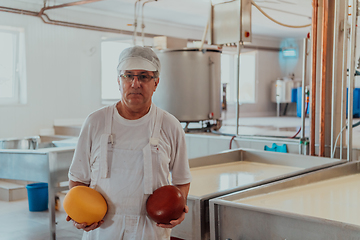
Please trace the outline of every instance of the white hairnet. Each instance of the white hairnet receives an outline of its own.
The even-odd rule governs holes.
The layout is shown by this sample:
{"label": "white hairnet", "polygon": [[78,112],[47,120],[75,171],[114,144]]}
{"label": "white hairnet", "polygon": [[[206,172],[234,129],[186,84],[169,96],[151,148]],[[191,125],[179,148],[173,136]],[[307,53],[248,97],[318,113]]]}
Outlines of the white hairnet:
{"label": "white hairnet", "polygon": [[133,47],[127,48],[122,51],[119,57],[119,63],[117,68],[118,72],[122,70],[137,70],[156,71],[160,72],[161,64],[160,66],[160,61],[155,52],[151,49],[147,47],[135,46]]}

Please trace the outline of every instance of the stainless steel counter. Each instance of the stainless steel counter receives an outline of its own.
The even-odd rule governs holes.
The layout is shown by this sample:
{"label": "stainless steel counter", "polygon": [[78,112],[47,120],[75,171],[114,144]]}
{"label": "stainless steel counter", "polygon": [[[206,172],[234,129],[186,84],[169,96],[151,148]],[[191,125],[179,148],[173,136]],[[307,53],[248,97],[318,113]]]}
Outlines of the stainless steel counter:
{"label": "stainless steel counter", "polygon": [[186,216],[184,222],[172,230],[172,236],[189,240],[194,239],[200,239],[204,240],[210,238],[209,200],[224,195],[234,192],[259,186],[291,177],[344,163],[346,162],[334,159],[315,157],[300,155],[245,149],[236,149],[213,155],[191,159],[189,161],[193,179],[190,188],[187,204],[189,207],[189,212]]}
{"label": "stainless steel counter", "polygon": [[[59,187],[59,183],[68,180],[68,170],[71,163],[74,152],[75,146],[67,147],[55,147],[55,145],[50,142],[41,142],[46,144],[42,145],[36,142],[37,137],[33,138],[19,139],[25,141],[16,141],[16,139],[7,139],[8,143],[4,140],[0,140],[0,143],[3,143],[2,147],[7,146],[8,149],[0,149],[0,178],[7,179],[30,181],[39,182],[48,182],[49,198],[49,214],[50,234],[52,240],[56,239],[55,218],[55,196],[56,192],[68,189],[67,187]],[[31,148],[29,149],[13,149],[16,148]],[[39,148],[39,146],[44,146],[44,148]]]}
{"label": "stainless steel counter", "polygon": [[307,239],[359,239],[360,233],[359,203],[360,192],[359,188],[360,182],[360,162],[351,162],[298,176],[246,190],[236,192],[210,200],[210,221],[211,239],[267,239],[271,240],[280,239],[302,240]]}

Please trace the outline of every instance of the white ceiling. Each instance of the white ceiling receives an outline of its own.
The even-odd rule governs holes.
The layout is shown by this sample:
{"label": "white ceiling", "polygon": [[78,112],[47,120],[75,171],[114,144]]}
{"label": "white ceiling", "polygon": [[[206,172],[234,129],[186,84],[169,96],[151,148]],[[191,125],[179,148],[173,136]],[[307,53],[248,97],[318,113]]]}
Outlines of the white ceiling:
{"label": "white ceiling", "polygon": [[[159,0],[145,4],[144,13],[145,20],[152,20],[163,21],[185,25],[199,27],[205,27],[209,14],[210,0]],[[290,25],[305,25],[311,23],[311,17],[312,9],[311,0],[254,0],[266,13],[278,21]],[[268,19],[253,6],[252,9],[252,34],[285,38],[287,37],[300,38],[305,38],[311,27],[297,29],[284,27],[277,24]],[[135,0],[103,0],[103,1],[86,4],[78,8],[104,11],[125,16],[133,17],[134,11]],[[47,0],[49,5],[57,5],[65,3],[79,1],[77,0]],[[43,4],[44,0],[19,0],[23,1]],[[143,0],[141,3],[147,1]]]}

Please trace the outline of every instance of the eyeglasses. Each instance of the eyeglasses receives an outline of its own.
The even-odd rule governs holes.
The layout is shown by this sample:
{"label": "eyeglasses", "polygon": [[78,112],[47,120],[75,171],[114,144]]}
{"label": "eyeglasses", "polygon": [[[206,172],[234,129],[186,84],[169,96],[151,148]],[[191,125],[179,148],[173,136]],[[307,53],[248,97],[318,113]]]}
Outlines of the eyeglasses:
{"label": "eyeglasses", "polygon": [[125,82],[128,82],[129,83],[134,81],[135,76],[137,77],[139,82],[143,83],[147,83],[148,82],[154,78],[156,77],[145,74],[138,75],[130,74],[122,74],[120,75],[121,79]]}

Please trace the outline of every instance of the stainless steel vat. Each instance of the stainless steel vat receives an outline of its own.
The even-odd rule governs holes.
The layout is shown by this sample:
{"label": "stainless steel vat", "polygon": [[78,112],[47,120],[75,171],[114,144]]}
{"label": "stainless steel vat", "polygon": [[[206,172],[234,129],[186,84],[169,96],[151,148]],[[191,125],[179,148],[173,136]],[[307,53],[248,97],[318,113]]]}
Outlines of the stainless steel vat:
{"label": "stainless steel vat", "polygon": [[[360,162],[352,162],[313,172],[246,190],[235,192],[234,193],[210,200],[210,221],[211,239],[264,239],[275,240],[282,239],[300,240],[309,239],[335,239],[339,240],[346,239],[360,239],[360,225],[358,220],[354,222],[354,219],[359,219],[357,210],[360,206],[356,192],[352,191],[342,194],[336,194],[332,189],[341,189],[348,187],[350,182],[345,182],[351,177],[359,177],[354,175],[360,174]],[[287,204],[280,204],[289,202],[289,198],[295,194],[289,194],[289,191],[303,195],[305,199],[300,207],[301,211],[293,209],[290,211],[284,210]],[[267,203],[260,206],[257,204],[243,203],[251,199],[268,199],[273,195],[280,196],[284,198],[277,198],[277,204],[283,209],[271,209]],[[324,184],[333,183],[328,186],[328,194],[332,196],[323,200],[317,197],[316,201],[312,201],[308,194],[304,194],[303,188],[312,188],[314,192],[319,191],[324,191]],[[315,206],[318,210],[332,215],[331,220],[329,217],[317,216],[315,212],[311,211],[306,214],[299,212],[307,210],[306,206]],[[341,201],[332,201],[332,197],[340,195]],[[349,213],[348,217],[340,217],[338,213]],[[331,206],[325,208],[324,205]],[[350,198],[351,202],[347,202]]]}
{"label": "stainless steel vat", "polygon": [[[55,201],[54,201],[56,192],[65,190],[69,187],[59,187],[59,182],[68,181],[68,170],[70,166],[75,148],[75,144],[70,147],[53,147],[56,145],[51,142],[53,141],[65,138],[62,137],[50,136],[45,137],[33,137],[21,139],[12,139],[0,140],[0,178],[5,179],[20,180],[38,182],[48,182],[49,198],[49,221],[50,239],[56,239],[55,218]],[[40,142],[42,138],[44,142]]]}
{"label": "stainless steel vat", "polygon": [[[272,167],[292,168],[297,169],[283,173],[274,174],[270,177],[254,178],[255,179],[248,178],[243,182],[239,182],[234,186],[227,185],[220,190],[216,189],[215,190],[200,194],[192,192],[195,186],[202,186],[206,187],[213,184],[213,181],[208,179],[204,181],[204,178],[195,178],[193,173],[193,180],[190,187],[190,194],[188,197],[187,203],[189,210],[184,221],[172,230],[172,236],[189,240],[206,240],[210,238],[209,200],[214,198],[234,192],[259,186],[284,179],[320,169],[336,165],[345,163],[345,161],[340,161],[336,159],[324,158],[273,152],[268,152],[256,150],[244,149],[236,149],[213,155],[202,157],[189,159],[190,169],[194,174],[194,169],[203,168],[210,171],[213,169],[220,169],[222,164],[228,164],[246,162],[259,165],[263,164]],[[237,172],[234,168],[227,172],[220,172],[224,175],[231,175],[237,179],[240,179],[239,174],[250,175],[246,172]],[[257,167],[257,174],[261,171],[266,171]],[[213,173],[209,173],[210,177],[216,177]]]}
{"label": "stainless steel vat", "polygon": [[221,115],[221,87],[220,64],[220,59],[221,51],[213,49],[204,49],[204,51],[199,51],[199,49],[179,49],[175,50],[164,50],[157,52],[159,58],[162,66],[160,76],[160,82],[156,91],[153,97],[153,102],[159,107],[171,113],[181,122],[197,122],[212,119],[220,119]]}

